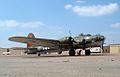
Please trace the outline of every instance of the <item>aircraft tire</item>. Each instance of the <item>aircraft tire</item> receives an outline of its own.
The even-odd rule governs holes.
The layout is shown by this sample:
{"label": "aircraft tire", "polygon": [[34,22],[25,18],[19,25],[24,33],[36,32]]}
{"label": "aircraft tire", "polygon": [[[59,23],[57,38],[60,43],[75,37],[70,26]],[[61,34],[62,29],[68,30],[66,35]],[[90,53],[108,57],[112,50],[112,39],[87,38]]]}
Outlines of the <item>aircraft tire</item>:
{"label": "aircraft tire", "polygon": [[74,49],[70,49],[69,52],[69,56],[75,56],[75,50]]}
{"label": "aircraft tire", "polygon": [[58,51],[58,54],[62,54],[62,51]]}
{"label": "aircraft tire", "polygon": [[90,50],[85,50],[85,55],[88,56],[91,54]]}
{"label": "aircraft tire", "polygon": [[79,50],[77,53],[77,55],[81,55],[81,51],[83,50]]}

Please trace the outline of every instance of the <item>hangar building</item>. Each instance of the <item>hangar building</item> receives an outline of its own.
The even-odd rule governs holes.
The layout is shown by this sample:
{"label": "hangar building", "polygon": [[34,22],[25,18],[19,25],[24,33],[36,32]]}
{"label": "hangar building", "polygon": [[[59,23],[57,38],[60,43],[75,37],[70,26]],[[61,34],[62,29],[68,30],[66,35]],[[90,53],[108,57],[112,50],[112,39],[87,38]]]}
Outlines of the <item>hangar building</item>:
{"label": "hangar building", "polygon": [[107,46],[104,46],[103,51],[103,53],[107,53],[116,54],[120,54],[120,44],[111,44]]}

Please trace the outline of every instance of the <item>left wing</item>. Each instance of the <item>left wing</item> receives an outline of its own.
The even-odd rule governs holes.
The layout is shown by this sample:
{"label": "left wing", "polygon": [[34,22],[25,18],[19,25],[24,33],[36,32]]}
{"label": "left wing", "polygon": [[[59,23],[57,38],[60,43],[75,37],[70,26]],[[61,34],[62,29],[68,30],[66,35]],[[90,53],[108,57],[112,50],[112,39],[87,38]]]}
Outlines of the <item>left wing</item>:
{"label": "left wing", "polygon": [[49,47],[58,46],[60,42],[59,41],[59,40],[48,39],[40,38],[32,38],[26,37],[14,36],[15,37],[11,37],[7,40],[18,42],[27,44],[28,43],[32,43],[33,46],[42,46]]}

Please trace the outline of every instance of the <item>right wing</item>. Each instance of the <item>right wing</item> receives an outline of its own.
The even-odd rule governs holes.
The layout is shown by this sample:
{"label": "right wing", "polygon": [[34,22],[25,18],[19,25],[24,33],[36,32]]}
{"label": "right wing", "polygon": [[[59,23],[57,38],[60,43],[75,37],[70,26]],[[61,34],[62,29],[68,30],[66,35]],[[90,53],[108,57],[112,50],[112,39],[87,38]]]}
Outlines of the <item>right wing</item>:
{"label": "right wing", "polygon": [[28,43],[32,43],[34,47],[35,46],[42,46],[49,47],[58,46],[60,42],[59,41],[59,40],[48,39],[40,38],[32,38],[26,37],[14,36],[15,37],[11,37],[7,40],[18,42],[27,44]]}

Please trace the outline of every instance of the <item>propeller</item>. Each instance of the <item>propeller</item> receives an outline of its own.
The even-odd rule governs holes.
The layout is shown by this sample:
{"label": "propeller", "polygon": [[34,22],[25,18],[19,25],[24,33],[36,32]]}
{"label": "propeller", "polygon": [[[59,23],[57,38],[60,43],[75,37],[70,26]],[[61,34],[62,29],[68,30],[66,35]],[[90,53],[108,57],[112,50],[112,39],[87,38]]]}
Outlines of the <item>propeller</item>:
{"label": "propeller", "polygon": [[87,49],[86,48],[86,40],[84,38],[82,41],[83,50]]}
{"label": "propeller", "polygon": [[69,35],[70,35],[68,39],[70,46],[73,47],[73,43],[76,43],[74,39],[73,39],[71,35],[71,31],[69,29]]}
{"label": "propeller", "polygon": [[101,47],[103,52],[104,46],[102,46],[106,43],[104,43],[105,37],[103,35],[102,40],[102,44]]}
{"label": "propeller", "polygon": [[70,36],[68,39],[70,45],[73,46],[74,39]]}

